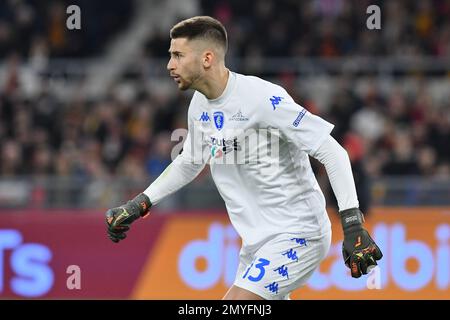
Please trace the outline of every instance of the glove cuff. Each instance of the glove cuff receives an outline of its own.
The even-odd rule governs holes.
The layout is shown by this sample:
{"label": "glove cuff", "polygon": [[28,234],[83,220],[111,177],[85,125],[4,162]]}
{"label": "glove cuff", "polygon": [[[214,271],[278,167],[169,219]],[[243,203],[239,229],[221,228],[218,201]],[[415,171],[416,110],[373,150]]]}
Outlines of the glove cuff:
{"label": "glove cuff", "polygon": [[136,213],[137,212],[141,218],[147,215],[149,211],[152,206],[152,204],[149,198],[145,194],[141,193],[142,194],[137,195],[134,199],[130,201],[130,203],[133,207]]}
{"label": "glove cuff", "polygon": [[340,212],[341,222],[344,232],[350,229],[357,229],[362,228],[362,224],[364,221],[364,217],[362,213],[359,208],[350,208],[352,209],[348,209],[341,211]]}

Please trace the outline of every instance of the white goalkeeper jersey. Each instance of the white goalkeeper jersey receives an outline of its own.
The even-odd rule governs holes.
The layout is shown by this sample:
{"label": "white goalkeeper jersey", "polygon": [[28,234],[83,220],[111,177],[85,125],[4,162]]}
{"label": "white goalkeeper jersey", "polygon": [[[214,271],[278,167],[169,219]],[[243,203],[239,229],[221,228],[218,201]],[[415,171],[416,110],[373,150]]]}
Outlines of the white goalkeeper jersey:
{"label": "white goalkeeper jersey", "polygon": [[[190,104],[188,114],[189,132],[183,146],[183,151],[174,161],[168,170],[176,171],[178,177],[184,176],[184,184],[190,182],[201,170],[205,164],[209,162],[212,177],[225,203],[231,222],[243,240],[243,246],[250,250],[256,249],[265,241],[281,233],[290,233],[304,237],[318,236],[328,231],[331,225],[325,208],[325,200],[312,170],[308,156],[314,154],[333,129],[333,125],[319,117],[312,114],[296,103],[282,87],[255,77],[230,72],[226,87],[220,98],[209,100],[201,93],[195,92]],[[157,185],[167,178],[168,172],[164,172],[146,192],[152,202],[157,200]],[[168,189],[170,194],[180,187],[173,185]]]}

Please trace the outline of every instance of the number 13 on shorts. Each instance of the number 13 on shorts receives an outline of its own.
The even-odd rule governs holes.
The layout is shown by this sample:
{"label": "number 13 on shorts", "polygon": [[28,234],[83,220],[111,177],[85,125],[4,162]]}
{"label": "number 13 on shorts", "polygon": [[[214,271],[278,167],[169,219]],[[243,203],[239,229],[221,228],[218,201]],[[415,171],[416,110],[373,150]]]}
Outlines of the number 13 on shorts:
{"label": "number 13 on shorts", "polygon": [[[261,280],[264,276],[266,271],[264,268],[270,264],[269,260],[262,258],[257,259],[257,263],[253,262],[248,268],[243,276],[243,280],[244,279],[248,276],[249,281],[257,282]],[[253,268],[258,270],[258,272],[256,276],[248,275],[253,266],[255,267]]]}

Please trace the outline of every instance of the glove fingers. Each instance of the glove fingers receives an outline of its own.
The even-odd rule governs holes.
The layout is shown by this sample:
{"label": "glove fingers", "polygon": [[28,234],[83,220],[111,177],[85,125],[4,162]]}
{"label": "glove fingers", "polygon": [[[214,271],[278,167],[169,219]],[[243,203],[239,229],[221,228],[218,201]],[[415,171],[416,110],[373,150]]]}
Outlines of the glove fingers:
{"label": "glove fingers", "polygon": [[125,239],[126,237],[126,233],[120,232],[116,232],[108,231],[108,234],[113,237],[120,239]]}
{"label": "glove fingers", "polygon": [[117,243],[121,240],[113,236],[109,235],[108,234],[108,238],[112,241],[116,243]]}
{"label": "glove fingers", "polygon": [[373,256],[375,259],[376,260],[380,260],[383,256],[382,252],[381,251],[377,245],[375,245],[375,251]]}
{"label": "glove fingers", "polygon": [[108,237],[112,242],[116,242],[116,243],[120,241],[120,240],[116,235],[109,233],[108,232]]}
{"label": "glove fingers", "polygon": [[127,235],[126,234],[126,233],[119,232],[115,232],[108,230],[108,236],[111,240],[115,241],[112,239],[119,240],[117,241],[125,239]]}
{"label": "glove fingers", "polygon": [[[368,273],[373,268],[368,268],[371,267],[377,266],[377,263],[373,253],[369,252],[362,253],[365,251],[362,252],[357,252],[353,254],[353,260],[356,265],[359,272],[359,276],[358,277],[362,274],[364,275]],[[351,273],[357,274],[356,269],[351,271],[353,272]],[[374,252],[374,249],[370,251]]]}
{"label": "glove fingers", "polygon": [[109,209],[106,213],[106,218],[107,232],[108,236],[112,241],[116,243],[126,238],[126,233],[130,228],[129,224],[125,222],[129,216],[125,209],[119,207],[117,208]]}
{"label": "glove fingers", "polygon": [[367,266],[367,267],[372,266],[376,266],[377,264],[376,260],[380,260],[382,257],[383,256],[381,251],[378,246],[374,243],[367,248],[368,249],[363,250],[364,256],[364,261],[366,262]]}
{"label": "glove fingers", "polygon": [[342,247],[342,253],[345,265],[349,268],[350,268],[350,255],[345,249],[344,244]]}
{"label": "glove fingers", "polygon": [[370,257],[366,260],[367,266],[367,272],[370,273],[370,272],[374,267],[378,265],[375,259],[372,256]]}
{"label": "glove fingers", "polygon": [[[366,263],[368,268],[371,266],[377,266],[377,264],[376,260],[380,260],[376,258],[377,256],[374,250],[373,253],[368,253],[364,255],[364,259]],[[381,251],[380,252],[381,254]]]}
{"label": "glove fingers", "polygon": [[371,258],[373,257],[367,257],[368,259],[367,261],[365,257],[361,257],[358,261],[359,261],[359,265],[361,273],[363,274],[367,274],[368,264],[369,260],[373,259]]}
{"label": "glove fingers", "polygon": [[354,278],[359,278],[361,275],[361,269],[360,262],[358,258],[355,254],[353,254],[350,259],[350,264],[351,276]]}
{"label": "glove fingers", "polygon": [[375,260],[380,260],[383,256],[383,255],[380,249],[375,242],[370,236],[368,233],[367,233],[369,240],[370,238],[371,244],[369,247],[371,249],[369,250],[372,255],[373,256]]}
{"label": "glove fingers", "polygon": [[128,231],[131,228],[127,225],[118,225],[120,226],[116,226],[110,229],[114,232],[119,233],[120,233]]}
{"label": "glove fingers", "polygon": [[114,235],[108,234],[108,238],[112,241],[116,243],[120,241],[120,239],[119,239]]}

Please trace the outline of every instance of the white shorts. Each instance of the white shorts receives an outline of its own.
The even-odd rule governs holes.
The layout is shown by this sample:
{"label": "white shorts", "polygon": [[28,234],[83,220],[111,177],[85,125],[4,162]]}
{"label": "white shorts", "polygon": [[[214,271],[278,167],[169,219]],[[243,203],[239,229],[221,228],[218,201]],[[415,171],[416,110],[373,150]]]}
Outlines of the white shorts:
{"label": "white shorts", "polygon": [[331,230],[320,236],[312,238],[303,238],[294,234],[284,234],[277,236],[266,243],[254,253],[250,254],[241,250],[240,257],[240,261],[234,285],[252,292],[267,300],[284,300],[289,299],[289,294],[294,290],[304,285],[327,255],[331,244]]}

